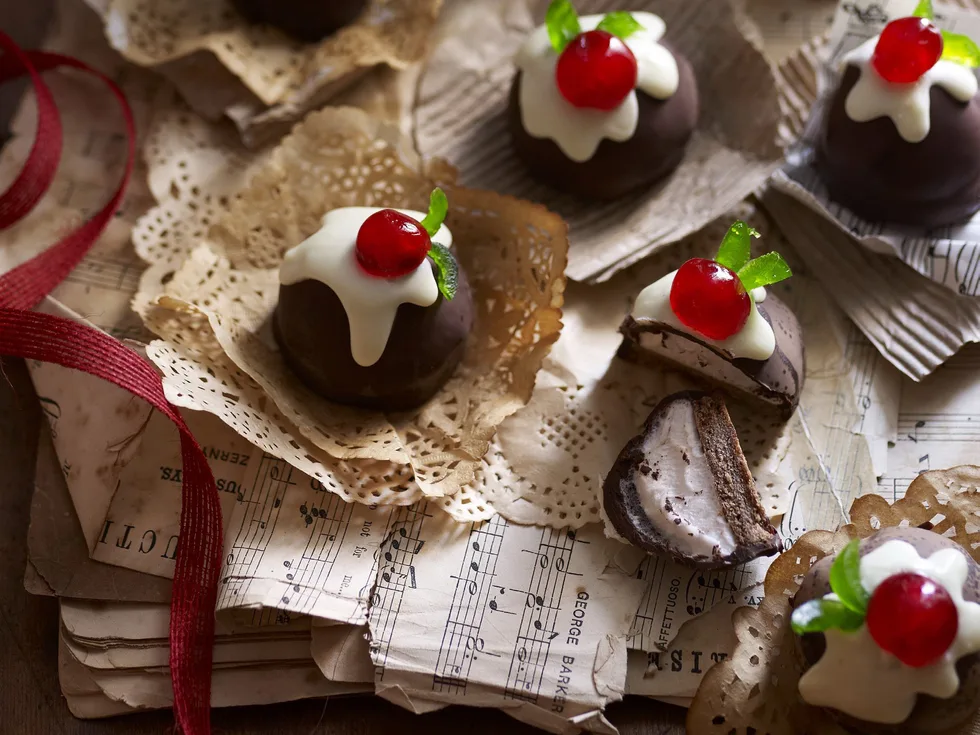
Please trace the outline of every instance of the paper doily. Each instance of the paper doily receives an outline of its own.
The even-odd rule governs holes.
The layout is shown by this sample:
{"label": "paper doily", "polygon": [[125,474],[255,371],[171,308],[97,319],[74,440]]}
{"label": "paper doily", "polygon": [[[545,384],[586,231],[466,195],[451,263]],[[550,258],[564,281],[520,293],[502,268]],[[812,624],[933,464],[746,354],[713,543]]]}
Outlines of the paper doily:
{"label": "paper doily", "polygon": [[[437,162],[418,172],[419,162],[398,132],[355,109],[331,108],[310,116],[265,161],[246,167],[239,152],[185,114],[164,119],[170,131],[155,134],[150,151],[153,193],[167,192],[163,203],[143,218],[133,235],[140,255],[151,262],[133,305],[163,341],[150,344],[147,353],[163,372],[167,395],[177,405],[214,412],[249,440],[312,475],[343,497],[369,503],[411,501],[415,494],[404,486],[404,467],[410,465],[414,481],[426,497],[452,496],[472,480],[497,426],[529,399],[538,367],[559,334],[566,247],[564,222],[540,207],[495,194],[452,187],[453,171]],[[449,222],[474,294],[476,322],[463,364],[443,390],[412,416],[392,416],[340,407],[314,395],[286,367],[265,329],[278,296],[278,265],[285,250],[317,231],[323,212],[343,205],[381,205],[422,209],[435,182],[447,188],[451,206]],[[345,463],[373,462],[371,481],[359,480],[353,493],[345,484]],[[164,169],[176,174],[166,189],[157,173]],[[176,155],[167,140],[189,140]]]}

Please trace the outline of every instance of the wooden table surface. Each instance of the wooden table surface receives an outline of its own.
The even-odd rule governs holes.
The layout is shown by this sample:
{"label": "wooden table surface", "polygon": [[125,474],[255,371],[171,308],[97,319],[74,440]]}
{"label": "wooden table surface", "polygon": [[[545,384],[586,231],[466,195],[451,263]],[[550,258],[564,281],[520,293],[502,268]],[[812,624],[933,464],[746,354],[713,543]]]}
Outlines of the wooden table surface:
{"label": "wooden table surface", "polygon": [[[60,692],[57,671],[57,603],[54,598],[29,596],[23,589],[26,556],[26,539],[38,433],[41,426],[40,410],[25,367],[20,361],[0,358],[0,733],[32,735],[101,735],[165,733],[174,731],[171,712],[157,712],[96,721],[79,721],[72,717]],[[334,735],[369,735],[398,731],[405,735],[462,731],[475,735],[506,730],[514,735],[538,732],[498,712],[454,707],[424,716],[414,716],[375,697],[364,696],[215,711],[213,718],[215,732],[229,735],[330,733]],[[609,716],[624,735],[683,735],[684,710],[633,697],[609,708]],[[51,0],[34,0],[28,3],[7,0],[0,4],[0,27],[26,48],[38,46],[52,6]],[[23,87],[9,85],[0,91],[0,130],[5,130]]]}

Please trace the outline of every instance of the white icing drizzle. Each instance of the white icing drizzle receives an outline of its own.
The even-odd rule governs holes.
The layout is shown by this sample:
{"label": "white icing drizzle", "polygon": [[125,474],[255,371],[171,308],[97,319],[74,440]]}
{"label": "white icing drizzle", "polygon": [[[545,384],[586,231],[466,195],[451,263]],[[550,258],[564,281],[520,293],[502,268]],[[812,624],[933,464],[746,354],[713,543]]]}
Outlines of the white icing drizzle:
{"label": "white icing drizzle", "polygon": [[811,705],[829,707],[866,721],[885,724],[898,724],[909,718],[919,693],[943,699],[953,697],[960,685],[955,666],[958,659],[980,650],[980,605],[964,600],[963,589],[969,571],[967,559],[956,549],[941,549],[924,560],[910,543],[898,540],[891,540],[861,558],[861,582],[870,594],[888,577],[904,572],[912,572],[928,577],[946,589],[955,604],[958,614],[958,631],[952,645],[938,661],[925,667],[910,667],[877,645],[864,625],[854,633],[830,630],[825,633],[827,647],[822,657],[800,678],[799,689],[804,700]]}
{"label": "white icing drizzle", "polygon": [[892,120],[902,138],[911,143],[920,142],[926,138],[930,129],[930,92],[933,85],[938,85],[956,100],[964,103],[969,102],[978,92],[978,81],[973,71],[962,65],[950,61],[940,60],[916,82],[908,84],[895,84],[884,80],[872,66],[871,61],[879,36],[867,41],[844,56],[842,60],[842,66],[851,65],[859,68],[860,78],[845,100],[845,111],[849,118],[856,122],[865,122],[885,116]]}
{"label": "white icing drizzle", "polygon": [[[351,337],[351,354],[357,364],[366,367],[377,363],[384,351],[400,304],[413,304],[424,307],[432,305],[439,297],[438,286],[427,258],[414,272],[399,278],[388,279],[371,276],[358,265],[355,249],[358,231],[366,219],[381,209],[368,207],[348,207],[330,211],[323,217],[321,229],[285,254],[280,270],[280,282],[287,286],[310,278],[322,282],[336,293],[347,315]],[[442,226],[433,239],[449,248],[453,239],[447,227]],[[425,217],[425,213],[409,210],[397,210],[419,221]],[[322,315],[310,314],[306,318],[317,319]]]}
{"label": "white icing drizzle", "polygon": [[733,358],[744,358],[756,360],[766,360],[773,355],[776,344],[775,336],[771,326],[758,311],[757,304],[765,300],[766,292],[765,288],[756,288],[749,294],[753,301],[747,321],[739,332],[724,340],[713,340],[688,328],[675,315],[670,304],[670,293],[674,277],[678,271],[674,271],[648,286],[638,295],[633,311],[633,318],[646,318],[662,322],[694,337],[725,352]]}
{"label": "white icing drizzle", "polygon": [[[618,107],[610,111],[576,108],[562,96],[554,79],[558,55],[550,43],[546,26],[541,26],[532,32],[516,55],[515,62],[522,73],[519,94],[519,102],[524,128],[532,137],[552,139],[570,159],[581,162],[591,159],[602,140],[606,138],[619,142],[630,139],[636,131],[639,110],[636,90],[632,91]],[[623,41],[636,57],[638,68],[637,88],[656,99],[667,99],[676,92],[679,80],[677,63],[672,54],[658,42],[665,32],[664,20],[654,14],[646,12],[632,12],[633,17],[644,27]],[[602,18],[601,14],[580,17],[582,31],[594,30]]]}

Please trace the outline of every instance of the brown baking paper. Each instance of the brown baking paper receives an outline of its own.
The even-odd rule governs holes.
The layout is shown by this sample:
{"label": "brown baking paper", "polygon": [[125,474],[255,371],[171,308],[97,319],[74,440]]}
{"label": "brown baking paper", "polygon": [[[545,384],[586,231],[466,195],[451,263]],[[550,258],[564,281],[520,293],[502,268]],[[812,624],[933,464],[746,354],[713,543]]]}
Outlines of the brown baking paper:
{"label": "brown baking paper", "polygon": [[139,65],[154,68],[166,75],[200,114],[213,119],[225,114],[233,120],[249,144],[258,144],[284,132],[306,112],[321,105],[380,64],[401,71],[424,58],[443,0],[372,0],[360,19],[315,44],[303,44],[272,28],[248,23],[227,0],[110,0],[101,8],[107,39],[126,59]]}
{"label": "brown baking paper", "polygon": [[667,25],[666,39],[690,59],[697,77],[701,101],[700,121],[680,168],[663,184],[603,205],[563,195],[532,180],[512,151],[506,116],[508,91],[515,71],[511,58],[529,32],[542,21],[548,0],[469,0],[446,9],[455,32],[436,46],[420,82],[416,113],[416,139],[421,154],[446,158],[461,171],[461,184],[498,191],[544,204],[569,222],[571,243],[568,276],[577,281],[602,281],[659,248],[699,230],[763,185],[781,161],[780,110],[773,72],[762,53],[739,28],[743,21],[729,3],[716,0],[636,0],[626,3],[603,0],[575,0],[581,15],[616,9],[649,10],[663,17]]}
{"label": "brown baking paper", "polygon": [[[904,497],[891,505],[880,495],[863,495],[851,507],[851,523],[837,532],[809,531],[771,565],[765,581],[765,598],[759,609],[739,608],[732,617],[739,642],[731,658],[711,669],[705,677],[690,708],[687,725],[689,735],[723,735],[752,732],[774,735],[846,735],[824,710],[804,704],[798,694],[798,682],[802,672],[796,651],[795,636],[789,626],[790,601],[808,570],[822,557],[839,552],[851,537],[865,538],[882,528],[933,524],[933,530],[956,541],[975,559],[980,562],[980,467],[970,465],[922,473],[911,483]],[[962,734],[977,732],[978,721],[962,729]]]}
{"label": "brown baking paper", "polygon": [[[390,127],[353,108],[331,108],[311,115],[276,149],[241,192],[209,200],[216,211],[204,238],[181,240],[181,255],[145,273],[135,304],[151,329],[164,340],[151,343],[147,353],[163,372],[168,396],[179,405],[213,411],[242,435],[289,462],[301,457],[300,467],[337,494],[371,503],[381,502],[379,489],[396,489],[399,503],[412,502],[412,482],[427,496],[450,496],[471,482],[498,424],[528,401],[538,368],[560,331],[567,243],[564,222],[544,208],[497,194],[453,187],[454,171],[436,162],[421,172],[414,168],[408,142]],[[445,186],[451,206],[448,221],[474,294],[476,321],[462,366],[438,395],[413,414],[387,415],[337,406],[313,394],[286,367],[267,328],[278,298],[278,267],[284,252],[316,231],[326,210],[353,205],[424,209],[435,184]]]}

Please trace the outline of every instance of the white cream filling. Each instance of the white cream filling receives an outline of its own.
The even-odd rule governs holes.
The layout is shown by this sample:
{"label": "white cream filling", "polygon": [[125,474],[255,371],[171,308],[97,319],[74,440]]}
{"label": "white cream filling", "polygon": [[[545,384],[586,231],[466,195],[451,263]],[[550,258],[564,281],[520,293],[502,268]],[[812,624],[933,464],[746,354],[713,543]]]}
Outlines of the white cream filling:
{"label": "white cream filling", "polygon": [[667,543],[693,556],[711,557],[715,547],[722,556],[732,554],[736,547],[735,538],[724,514],[714,488],[714,482],[695,423],[693,403],[689,400],[675,400],[667,406],[659,431],[647,437],[642,447],[651,472],[635,472],[636,488],[644,513]]}
{"label": "white cream filling", "polygon": [[[552,139],[570,159],[581,162],[591,159],[603,138],[619,142],[630,139],[636,131],[639,110],[636,90],[631,91],[620,105],[612,111],[577,108],[564,98],[558,88],[555,77],[558,54],[551,45],[546,26],[541,26],[532,32],[516,55],[515,64],[522,73],[519,94],[519,103],[524,128],[531,137]],[[644,28],[629,36],[624,42],[636,58],[638,69],[637,88],[655,99],[667,99],[676,92],[680,80],[676,61],[670,51],[659,43],[666,29],[662,19],[650,12],[631,12],[633,16]],[[582,31],[595,30],[603,15],[589,15],[579,18]]]}
{"label": "white cream filling", "polygon": [[743,358],[757,360],[767,360],[775,352],[776,341],[772,327],[758,311],[757,304],[765,299],[765,288],[754,289],[751,293],[752,304],[747,321],[739,332],[725,340],[713,340],[690,329],[677,318],[670,305],[670,291],[677,271],[674,271],[645,288],[638,296],[633,309],[634,318],[647,318],[662,322],[676,329],[692,336],[725,352],[733,358]]}
{"label": "white cream filling", "polygon": [[978,81],[973,71],[962,65],[950,61],[940,60],[916,82],[908,84],[895,84],[884,80],[872,66],[871,61],[879,36],[867,41],[844,56],[841,62],[842,69],[851,64],[860,70],[860,78],[845,100],[845,111],[849,118],[856,122],[866,122],[883,116],[891,119],[903,139],[913,144],[926,139],[930,129],[930,92],[933,85],[938,85],[958,101],[966,103],[978,93]]}
{"label": "white cream filling", "polygon": [[967,559],[955,549],[942,549],[924,560],[910,543],[893,539],[861,559],[861,578],[863,586],[871,593],[888,577],[904,572],[914,572],[930,578],[945,588],[955,603],[958,613],[958,632],[952,645],[938,661],[928,666],[916,668],[906,665],[877,645],[864,625],[852,634],[830,629],[825,633],[827,648],[822,657],[800,678],[799,689],[804,700],[812,705],[830,707],[865,721],[886,724],[898,724],[909,718],[919,693],[943,699],[952,698],[960,685],[955,666],[957,660],[968,654],[980,651],[980,605],[964,600],[963,590],[968,574]]}
{"label": "white cream filling", "polygon": [[[347,315],[351,337],[351,354],[357,364],[366,367],[377,363],[384,351],[400,304],[412,304],[424,307],[432,305],[439,297],[438,286],[427,258],[413,273],[394,279],[379,278],[369,274],[357,263],[356,250],[357,234],[365,220],[381,208],[349,207],[330,211],[323,217],[321,229],[285,254],[280,270],[280,283],[290,285],[309,279],[319,280],[333,290],[341,302]],[[452,235],[443,225],[432,240],[449,247],[452,243]],[[419,221],[425,217],[425,213],[409,210],[397,210]],[[305,317],[315,320],[323,315],[310,314]]]}
{"label": "white cream filling", "polygon": [[[654,333],[644,332],[639,335],[639,344],[644,349],[688,368],[711,379],[736,389],[755,395],[760,385],[732,364],[707,347],[692,341],[682,336],[666,333]],[[778,405],[778,400],[770,399],[763,395],[758,396],[762,399]]]}

